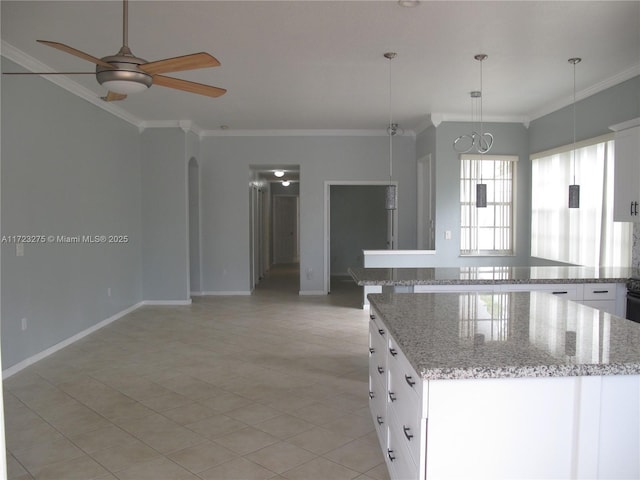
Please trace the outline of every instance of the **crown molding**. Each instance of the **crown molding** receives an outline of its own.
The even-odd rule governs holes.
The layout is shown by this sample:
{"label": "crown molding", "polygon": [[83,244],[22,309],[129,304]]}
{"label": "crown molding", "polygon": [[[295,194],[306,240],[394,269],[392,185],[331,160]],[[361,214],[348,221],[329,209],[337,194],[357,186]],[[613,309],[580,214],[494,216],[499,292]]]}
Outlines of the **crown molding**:
{"label": "crown molding", "polygon": [[[587,88],[576,92],[576,101],[579,101],[640,75],[640,63],[605,80]],[[566,107],[573,103],[573,93],[571,95],[549,104],[535,111],[530,113],[529,118],[530,122],[546,115]]]}
{"label": "crown molding", "polygon": [[[261,130],[241,129],[235,130],[231,129],[229,130],[203,130],[200,137],[254,136],[252,137],[269,136],[285,136],[294,137],[311,136],[315,137],[324,136],[350,137],[377,136],[390,136],[386,130],[348,129],[341,130],[325,129],[283,129],[279,130],[273,129],[269,129]],[[401,136],[415,137],[415,131],[411,130],[405,130]]]}
{"label": "crown molding", "polygon": [[[96,93],[82,86],[65,75],[55,75],[49,76],[42,74],[41,77],[104,110],[139,128],[142,120],[132,115],[110,102],[106,102],[99,98]],[[4,57],[32,72],[55,72],[51,67],[36,59],[28,55],[2,39],[1,46],[1,52]]]}

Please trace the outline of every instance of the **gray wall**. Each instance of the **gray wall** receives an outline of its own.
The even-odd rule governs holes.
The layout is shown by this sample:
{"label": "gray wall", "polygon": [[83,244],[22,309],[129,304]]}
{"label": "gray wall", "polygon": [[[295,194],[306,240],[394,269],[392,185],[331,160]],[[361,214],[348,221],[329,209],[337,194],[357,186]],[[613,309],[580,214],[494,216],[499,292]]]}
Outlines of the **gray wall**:
{"label": "gray wall", "polygon": [[385,208],[385,199],[386,185],[331,185],[330,190],[330,210],[331,214],[330,235],[330,275],[348,275],[348,267],[363,266],[363,249],[387,249],[387,218],[388,214]]}
{"label": "gray wall", "polygon": [[189,282],[188,172],[189,149],[185,132],[178,128],[173,129],[148,129],[141,134],[142,146],[141,160],[142,168],[142,244],[143,296],[146,301],[190,301]]}
{"label": "gray wall", "polygon": [[[2,368],[8,368],[141,301],[141,259],[140,138],[138,129],[37,76],[24,77],[4,77],[2,81],[2,226],[2,235],[36,234],[53,235],[128,235],[129,242],[116,244],[71,244],[53,243],[25,245],[23,257],[17,257],[15,245],[2,244]],[[20,68],[3,59],[3,68],[14,71]],[[27,318],[27,330],[21,331],[21,318]]]}
{"label": "gray wall", "polygon": [[[640,75],[620,84],[593,95],[580,101],[576,102],[576,140],[580,141],[612,132],[608,127],[640,116]],[[544,116],[531,122],[529,129],[530,154],[572,143],[573,139],[573,107],[569,106]]]}
{"label": "gray wall", "polygon": [[[324,205],[325,181],[359,181],[370,180],[379,181],[388,179],[388,136],[266,137],[228,137],[204,137],[201,148],[203,272],[203,290],[221,292],[249,292],[249,210],[247,190],[239,186],[249,184],[250,166],[269,165],[300,165],[300,217],[301,291],[310,293],[323,291],[324,251]],[[415,248],[416,234],[415,138],[411,137],[394,138],[394,180],[399,181],[399,248]],[[306,275],[311,268],[311,279]]]}
{"label": "gray wall", "polygon": [[[437,127],[430,127],[417,138],[417,156],[421,157],[430,153],[435,158],[436,184],[436,254],[434,258],[434,266],[498,265],[528,265],[530,248],[530,167],[527,130],[523,124],[509,123],[485,123],[485,130],[491,132],[495,139],[491,153],[501,155],[515,155],[519,158],[517,168],[517,190],[515,220],[516,226],[516,255],[512,257],[460,257],[460,192],[459,188],[460,162],[459,155],[453,150],[452,143],[459,135],[468,133],[473,130],[473,124],[466,122],[443,122]],[[452,234],[451,240],[445,240],[445,233],[448,229]]]}

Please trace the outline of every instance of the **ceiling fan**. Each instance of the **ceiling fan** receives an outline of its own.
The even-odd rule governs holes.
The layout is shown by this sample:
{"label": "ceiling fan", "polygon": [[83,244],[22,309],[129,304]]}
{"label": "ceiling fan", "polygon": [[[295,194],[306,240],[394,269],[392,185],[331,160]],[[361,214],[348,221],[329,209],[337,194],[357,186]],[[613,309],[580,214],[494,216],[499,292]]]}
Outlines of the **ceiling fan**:
{"label": "ceiling fan", "polygon": [[[128,46],[128,0],[123,0],[123,45],[115,55],[98,58],[62,43],[44,40],[36,41],[96,64],[95,72],[17,72],[12,74],[28,74],[45,75],[58,74],[62,75],[83,74],[95,74],[98,83],[108,88],[108,93],[101,98],[106,101],[124,100],[128,94],[144,91],[153,85],[158,85],[197,94],[213,97],[218,97],[226,93],[226,89],[162,75],[160,74],[220,66],[220,62],[209,53],[203,52],[149,62],[134,55]],[[8,74],[12,72],[3,72]]]}

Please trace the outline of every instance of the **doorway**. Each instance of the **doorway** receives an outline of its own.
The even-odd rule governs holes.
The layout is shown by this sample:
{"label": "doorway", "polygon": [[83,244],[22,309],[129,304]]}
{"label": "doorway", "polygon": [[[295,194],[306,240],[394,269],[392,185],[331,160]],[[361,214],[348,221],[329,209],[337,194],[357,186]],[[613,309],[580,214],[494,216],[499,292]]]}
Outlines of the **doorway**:
{"label": "doorway", "polygon": [[299,235],[298,231],[299,205],[299,197],[287,195],[273,195],[273,264],[299,263]]}
{"label": "doorway", "polygon": [[363,266],[362,250],[374,250],[395,248],[397,236],[397,210],[389,210],[385,209],[387,182],[350,182],[325,182],[325,269],[324,273],[325,293],[330,293],[332,279],[343,278],[349,281],[348,268]]}

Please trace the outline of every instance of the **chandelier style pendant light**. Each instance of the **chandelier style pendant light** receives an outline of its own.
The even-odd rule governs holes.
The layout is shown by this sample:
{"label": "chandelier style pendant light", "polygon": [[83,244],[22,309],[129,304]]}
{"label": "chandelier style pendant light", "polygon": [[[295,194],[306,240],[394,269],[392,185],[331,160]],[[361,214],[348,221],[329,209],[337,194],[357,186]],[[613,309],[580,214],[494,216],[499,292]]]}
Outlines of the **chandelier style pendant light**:
{"label": "chandelier style pendant light", "polygon": [[385,206],[387,210],[395,210],[397,207],[397,186],[392,184],[393,162],[393,137],[399,132],[398,125],[393,123],[392,114],[392,91],[391,62],[398,54],[394,52],[388,52],[383,54],[389,61],[389,122],[387,130],[389,137],[389,183],[386,190],[385,199]]}
{"label": "chandelier style pendant light", "polygon": [[[471,91],[472,105],[472,121],[475,125],[475,111],[479,109],[479,132],[474,130],[469,134],[462,135],[455,139],[453,143],[453,149],[458,153],[464,154],[473,151],[482,154],[489,152],[493,144],[494,138],[491,133],[483,131],[483,109],[482,88],[483,84],[482,67],[482,62],[489,57],[485,54],[477,54],[473,58],[480,62],[480,91]],[[479,103],[479,108],[474,108],[476,102]]]}
{"label": "chandelier style pendant light", "polygon": [[573,184],[569,185],[569,189],[568,208],[579,208],[580,204],[580,185],[576,184],[576,109],[576,64],[581,62],[582,59],[578,57],[569,58],[568,62],[573,65],[573,140],[572,158],[573,168]]}

